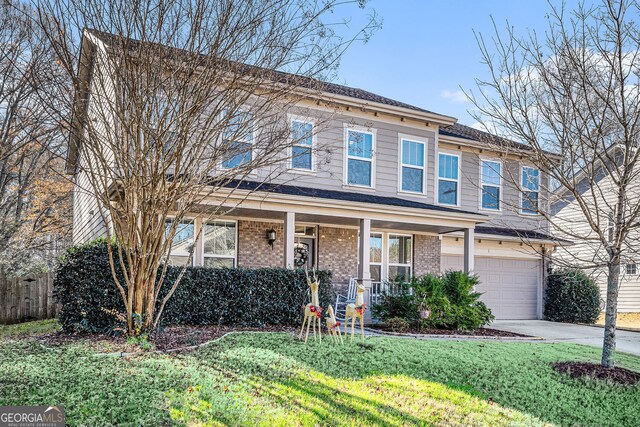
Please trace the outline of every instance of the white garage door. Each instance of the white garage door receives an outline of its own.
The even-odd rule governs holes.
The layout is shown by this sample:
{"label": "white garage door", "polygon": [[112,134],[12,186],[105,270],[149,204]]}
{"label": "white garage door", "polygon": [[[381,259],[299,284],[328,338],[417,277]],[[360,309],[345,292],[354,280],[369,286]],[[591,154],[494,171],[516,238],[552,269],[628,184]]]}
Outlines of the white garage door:
{"label": "white garage door", "polygon": [[[480,299],[485,302],[497,319],[537,319],[538,295],[540,287],[540,260],[509,259],[481,257],[475,257],[475,271],[479,276],[481,284],[477,287],[477,291],[483,293]],[[463,268],[463,256],[451,255],[442,255],[441,264],[441,270],[455,269],[459,270]]]}

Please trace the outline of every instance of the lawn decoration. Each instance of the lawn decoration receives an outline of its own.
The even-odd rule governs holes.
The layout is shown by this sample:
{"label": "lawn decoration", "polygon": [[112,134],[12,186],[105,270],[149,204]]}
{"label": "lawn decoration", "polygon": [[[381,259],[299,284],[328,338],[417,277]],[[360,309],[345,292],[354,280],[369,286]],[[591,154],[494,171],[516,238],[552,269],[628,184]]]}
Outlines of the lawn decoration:
{"label": "lawn decoration", "polygon": [[343,343],[342,334],[340,328],[341,323],[336,320],[334,311],[332,306],[330,304],[327,309],[326,324],[328,330],[328,334],[331,336],[334,343]]}
{"label": "lawn decoration", "polygon": [[351,340],[353,340],[354,336],[355,323],[356,317],[359,321],[362,338],[364,341],[364,324],[363,319],[366,308],[366,304],[364,304],[364,294],[365,288],[363,284],[358,284],[356,290],[356,296],[355,303],[348,304],[346,307],[344,331],[345,335],[347,335],[347,327],[349,319],[351,318]]}
{"label": "lawn decoration", "polygon": [[313,278],[313,282],[309,277],[306,270],[305,273],[306,279],[311,291],[311,303],[307,304],[305,307],[304,317],[302,326],[299,337],[301,339],[306,325],[305,344],[308,339],[310,325],[313,324],[313,332],[315,338],[316,336],[316,325],[317,327],[317,336],[320,342],[321,340],[321,314],[323,309],[319,304],[319,296],[318,292],[319,284],[317,276],[314,270]]}

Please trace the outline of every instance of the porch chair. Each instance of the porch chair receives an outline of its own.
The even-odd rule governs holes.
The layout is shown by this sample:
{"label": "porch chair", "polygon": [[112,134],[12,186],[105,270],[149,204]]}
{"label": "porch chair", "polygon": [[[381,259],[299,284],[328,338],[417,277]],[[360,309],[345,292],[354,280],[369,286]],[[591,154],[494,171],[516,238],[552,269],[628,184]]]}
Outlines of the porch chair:
{"label": "porch chair", "polygon": [[335,311],[335,317],[340,321],[344,322],[346,313],[346,308],[348,304],[355,303],[356,299],[356,291],[357,283],[356,278],[350,277],[346,295],[342,294],[336,294]]}

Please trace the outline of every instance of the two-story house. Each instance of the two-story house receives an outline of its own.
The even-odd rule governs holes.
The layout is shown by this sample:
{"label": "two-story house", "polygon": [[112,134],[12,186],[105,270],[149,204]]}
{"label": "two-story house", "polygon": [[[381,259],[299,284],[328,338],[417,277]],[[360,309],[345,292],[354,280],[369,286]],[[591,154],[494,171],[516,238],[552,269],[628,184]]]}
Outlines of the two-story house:
{"label": "two-story house", "polygon": [[[318,97],[335,111],[329,123],[316,130],[313,119],[299,119],[293,112],[289,118],[292,131],[303,129],[313,136],[304,142],[285,174],[268,183],[259,170],[251,179],[242,181],[222,203],[234,207],[233,213],[211,220],[196,212],[175,239],[172,262],[179,263],[187,259],[186,247],[195,245],[193,264],[216,267],[305,267],[332,270],[335,285],[346,284],[351,276],[362,279],[374,299],[385,280],[453,269],[462,269],[478,273],[482,283],[477,289],[498,319],[533,319],[541,317],[545,269],[544,252],[553,249],[553,239],[547,235],[548,225],[536,212],[536,203],[545,203],[544,177],[527,161],[527,146],[503,140],[505,150],[496,149],[496,137],[457,123],[457,119],[362,90],[325,82]],[[104,235],[104,226],[94,213],[89,196],[76,187],[74,202],[74,242],[79,243]],[[68,168],[77,183],[83,182],[81,145],[70,144]],[[513,185],[503,178],[506,170],[522,177],[521,185]],[[316,159],[315,145],[328,146],[327,159]],[[322,108],[314,98],[299,102],[307,109]],[[95,48],[83,48],[83,55],[95,54]],[[84,43],[93,43],[91,37],[85,37]]]}

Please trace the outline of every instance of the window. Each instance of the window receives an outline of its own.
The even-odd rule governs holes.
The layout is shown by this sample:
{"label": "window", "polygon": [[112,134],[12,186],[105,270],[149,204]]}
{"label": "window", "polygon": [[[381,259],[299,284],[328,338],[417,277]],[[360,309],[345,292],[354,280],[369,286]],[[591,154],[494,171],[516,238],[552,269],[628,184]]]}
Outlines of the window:
{"label": "window", "polygon": [[313,123],[305,122],[297,120],[292,120],[291,129],[292,146],[291,153],[291,167],[294,169],[312,171],[313,167],[312,148],[313,150]]}
{"label": "window", "polygon": [[489,210],[500,210],[501,184],[501,163],[496,161],[481,160],[481,208]]}
{"label": "window", "polygon": [[412,248],[412,237],[404,235],[392,235],[390,234],[388,238],[388,278],[393,281],[398,280],[408,280],[411,278]]}
{"label": "window", "polygon": [[637,273],[637,264],[635,263],[628,263],[630,264],[626,264],[626,274],[629,275],[636,275]]}
{"label": "window", "polygon": [[424,193],[425,169],[425,143],[401,138],[401,147],[402,151],[401,158],[401,190],[411,192]]}
{"label": "window", "polygon": [[249,163],[252,159],[252,148],[254,140],[254,135],[252,123],[252,115],[247,112],[240,111],[228,119],[228,124],[223,136],[223,145],[228,152],[222,162],[222,167],[226,169],[230,169],[238,167],[244,164]]}
{"label": "window", "polygon": [[382,282],[383,278],[382,274],[383,262],[383,237],[382,233],[371,233],[370,240],[370,269],[371,281],[378,284]]}
{"label": "window", "polygon": [[538,213],[539,191],[539,170],[532,167],[524,166],[521,169],[521,183],[522,187],[521,200],[521,212],[524,214],[532,214],[534,215]]}
{"label": "window", "polygon": [[[189,264],[189,258],[193,251],[194,247],[194,225],[192,221],[185,220],[176,226],[176,230],[171,245],[171,253],[168,262],[169,265],[185,266]],[[172,222],[173,221],[169,220],[165,222],[165,239],[169,236],[171,230]]]}
{"label": "window", "polygon": [[457,155],[443,153],[439,153],[438,160],[438,204],[455,205],[459,204],[458,203],[459,171],[459,156]]}
{"label": "window", "polygon": [[213,221],[204,224],[203,235],[204,248],[203,252],[204,258],[203,266],[208,267],[218,268],[223,267],[232,268],[236,266],[236,249],[237,245],[236,232],[236,223],[231,221]]}
{"label": "window", "polygon": [[358,131],[351,129],[347,129],[347,179],[346,184],[369,187],[373,187],[373,179],[374,169],[373,165],[374,135],[372,132]]}

